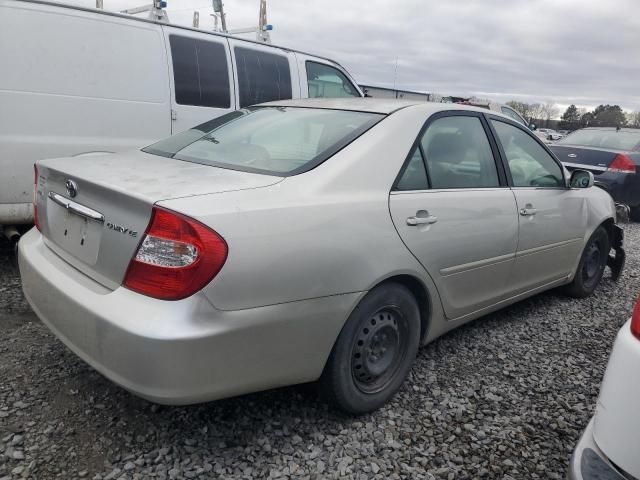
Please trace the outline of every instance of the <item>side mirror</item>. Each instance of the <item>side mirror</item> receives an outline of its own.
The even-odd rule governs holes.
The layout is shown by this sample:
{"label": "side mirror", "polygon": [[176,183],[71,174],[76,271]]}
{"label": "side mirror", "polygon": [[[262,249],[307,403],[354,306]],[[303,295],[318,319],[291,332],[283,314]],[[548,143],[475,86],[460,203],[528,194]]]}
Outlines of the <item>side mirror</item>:
{"label": "side mirror", "polygon": [[532,123],[529,124],[529,129],[533,131],[535,131],[537,128],[536,124]]}
{"label": "side mirror", "polygon": [[593,174],[589,171],[585,170],[574,170],[571,175],[569,184],[571,188],[591,188],[594,184],[594,178]]}

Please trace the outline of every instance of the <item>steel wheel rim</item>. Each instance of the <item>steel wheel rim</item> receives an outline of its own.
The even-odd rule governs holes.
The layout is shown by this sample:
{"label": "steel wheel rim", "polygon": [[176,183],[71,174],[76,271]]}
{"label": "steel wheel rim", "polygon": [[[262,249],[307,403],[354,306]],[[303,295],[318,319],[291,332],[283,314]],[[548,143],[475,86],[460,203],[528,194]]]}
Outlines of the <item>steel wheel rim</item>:
{"label": "steel wheel rim", "polygon": [[360,323],[352,348],[351,357],[351,371],[354,382],[358,389],[364,393],[369,394],[376,393],[386,388],[394,378],[401,365],[405,355],[408,338],[408,325],[405,318],[396,306],[388,306],[380,309]]}
{"label": "steel wheel rim", "polygon": [[597,279],[602,267],[602,249],[600,243],[596,241],[590,244],[586,252],[585,261],[582,270],[582,277],[586,286],[590,286]]}

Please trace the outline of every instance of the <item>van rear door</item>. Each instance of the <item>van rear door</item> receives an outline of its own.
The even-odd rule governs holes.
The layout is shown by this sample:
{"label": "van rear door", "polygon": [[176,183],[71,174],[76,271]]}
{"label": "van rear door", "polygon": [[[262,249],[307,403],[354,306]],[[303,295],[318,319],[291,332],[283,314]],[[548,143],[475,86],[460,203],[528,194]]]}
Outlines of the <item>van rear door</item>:
{"label": "van rear door", "polygon": [[236,89],[238,101],[238,109],[264,102],[296,98],[300,98],[300,83],[295,55],[291,52],[280,48],[237,39],[228,38],[236,74]]}
{"label": "van rear door", "polygon": [[336,64],[327,60],[300,53],[295,53],[296,58],[300,74],[301,98],[311,98],[320,97],[327,98],[350,97],[360,97],[364,96],[354,80],[350,77],[348,73]]}
{"label": "van rear door", "polygon": [[234,110],[238,108],[236,104],[229,46],[226,38],[219,36],[166,26],[163,26],[168,62],[171,97],[172,134],[183,131]]}

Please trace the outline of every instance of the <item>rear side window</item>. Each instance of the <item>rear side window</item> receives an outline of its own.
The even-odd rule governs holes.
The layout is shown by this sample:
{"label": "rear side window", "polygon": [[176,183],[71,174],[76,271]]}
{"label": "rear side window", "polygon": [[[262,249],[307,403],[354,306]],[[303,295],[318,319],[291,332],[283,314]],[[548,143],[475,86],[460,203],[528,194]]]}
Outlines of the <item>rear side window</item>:
{"label": "rear side window", "polygon": [[470,116],[452,116],[437,119],[429,126],[421,140],[422,149],[425,155],[429,178],[432,189],[499,187],[499,180],[495,160],[483,126],[479,118]]}
{"label": "rear side window", "polygon": [[292,98],[291,77],[288,58],[282,55],[267,53],[243,47],[234,47],[236,60],[238,79],[240,107],[244,107],[259,103]]}
{"label": "rear side window", "polygon": [[422,155],[419,146],[414,152],[399,180],[397,183],[396,189],[401,191],[420,190],[428,189],[428,180]]}
{"label": "rear side window", "polygon": [[308,94],[309,98],[325,97],[326,98],[351,97],[359,97],[360,95],[358,91],[342,72],[335,68],[325,64],[307,61],[306,68],[308,87]]}
{"label": "rear side window", "polygon": [[227,58],[224,45],[217,43],[193,38],[171,35],[169,37],[173,66],[176,103],[183,105],[188,105],[219,108],[230,108],[230,91]]}
{"label": "rear side window", "polygon": [[558,164],[544,148],[528,134],[520,129],[504,122],[492,120],[493,125],[506,156],[513,181],[514,187],[565,187],[562,169]]}

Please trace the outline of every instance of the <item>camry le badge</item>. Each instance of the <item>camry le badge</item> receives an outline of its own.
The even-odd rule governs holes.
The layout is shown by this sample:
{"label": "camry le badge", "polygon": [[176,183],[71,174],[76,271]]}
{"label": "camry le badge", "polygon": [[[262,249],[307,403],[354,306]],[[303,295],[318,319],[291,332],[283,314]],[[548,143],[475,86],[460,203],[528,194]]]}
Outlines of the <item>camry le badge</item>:
{"label": "camry le badge", "polygon": [[78,191],[77,186],[77,185],[73,180],[69,179],[67,179],[65,184],[66,190],[69,196],[72,198],[76,197]]}

